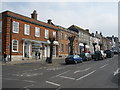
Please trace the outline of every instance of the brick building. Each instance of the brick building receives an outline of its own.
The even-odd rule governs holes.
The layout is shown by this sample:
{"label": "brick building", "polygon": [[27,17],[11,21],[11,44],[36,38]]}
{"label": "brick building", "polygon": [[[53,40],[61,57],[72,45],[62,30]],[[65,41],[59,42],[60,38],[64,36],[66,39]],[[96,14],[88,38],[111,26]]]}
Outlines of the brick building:
{"label": "brick building", "polygon": [[[2,24],[2,55],[4,51],[8,55],[10,55],[10,52],[12,56],[12,60],[16,59],[16,60],[20,59],[20,60],[24,58],[34,58],[35,54],[35,52],[40,52],[42,57],[48,57],[50,52],[49,43],[50,45],[49,37],[53,37],[53,36],[57,39],[54,42],[54,51],[53,55],[56,56],[58,55],[58,44],[59,46],[57,35],[58,31],[58,27],[54,26],[54,24],[50,21],[52,20],[48,20],[48,23],[40,22],[42,21],[37,20],[37,11],[36,13],[35,9],[31,15],[31,18],[9,11],[6,11],[1,13],[2,15],[2,19],[0,19]],[[45,50],[40,50],[41,47],[41,49],[43,48]],[[11,28],[13,29],[10,29]]]}
{"label": "brick building", "polygon": [[70,53],[70,45],[69,47],[70,40],[69,42],[68,37],[72,36],[76,36],[75,37],[73,48],[74,48],[73,52],[74,54],[78,54],[79,53],[78,50],[78,33],[74,32],[75,31],[70,31],[69,29],[59,26],[58,25],[59,29],[59,33],[58,31],[59,35],[58,33],[59,48],[59,56],[64,56],[62,57],[69,55]]}

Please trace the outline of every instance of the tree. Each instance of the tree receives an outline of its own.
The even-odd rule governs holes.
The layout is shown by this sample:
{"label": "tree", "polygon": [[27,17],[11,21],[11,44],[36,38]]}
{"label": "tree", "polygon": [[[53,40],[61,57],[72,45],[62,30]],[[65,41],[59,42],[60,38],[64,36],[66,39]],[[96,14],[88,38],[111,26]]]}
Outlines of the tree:
{"label": "tree", "polygon": [[74,55],[73,54],[74,49],[73,44],[75,37],[76,36],[69,36],[68,39],[70,42],[69,44],[70,48],[70,55]]}
{"label": "tree", "polygon": [[100,49],[101,51],[102,47],[102,43],[99,43]]}
{"label": "tree", "polygon": [[50,45],[50,57],[48,63],[52,63],[53,50],[54,43],[55,39],[55,37],[49,37]]}
{"label": "tree", "polygon": [[83,43],[84,47],[84,54],[86,51],[86,47],[87,43]]}
{"label": "tree", "polygon": [[96,44],[97,46],[97,43],[92,43],[94,48],[94,53],[96,49],[95,46]]}

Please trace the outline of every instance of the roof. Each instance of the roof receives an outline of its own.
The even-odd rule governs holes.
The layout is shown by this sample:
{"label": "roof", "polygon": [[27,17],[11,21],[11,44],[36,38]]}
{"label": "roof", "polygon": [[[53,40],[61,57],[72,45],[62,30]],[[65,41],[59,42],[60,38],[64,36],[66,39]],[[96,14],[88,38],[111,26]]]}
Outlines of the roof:
{"label": "roof", "polygon": [[34,24],[48,28],[56,30],[58,30],[58,27],[57,27],[53,25],[51,25],[47,23],[37,20],[33,19],[34,18],[27,17],[23,15],[18,14],[10,11],[4,11],[6,12],[2,12],[2,17],[9,17],[20,20],[26,22]]}
{"label": "roof", "polygon": [[81,28],[75,25],[71,25],[68,29],[74,31],[78,33],[80,31],[82,31],[86,33],[91,34],[89,32],[84,29]]}

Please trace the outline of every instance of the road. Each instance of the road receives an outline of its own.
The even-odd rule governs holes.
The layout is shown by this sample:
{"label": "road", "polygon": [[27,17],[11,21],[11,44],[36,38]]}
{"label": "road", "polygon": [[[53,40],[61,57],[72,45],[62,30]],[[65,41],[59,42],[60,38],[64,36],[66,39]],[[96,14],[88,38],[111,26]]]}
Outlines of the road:
{"label": "road", "polygon": [[91,60],[93,61],[87,61],[82,63],[76,64],[72,64],[66,65],[64,62],[64,60],[59,60],[58,64],[54,65],[40,65],[40,63],[27,64],[13,65],[4,65],[2,69],[3,69],[2,79],[3,81],[3,88],[57,88],[53,90],[59,90],[63,88],[118,88],[118,77],[116,77],[117,72],[118,68],[118,55],[116,55],[112,58],[108,58],[104,60],[97,61]]}

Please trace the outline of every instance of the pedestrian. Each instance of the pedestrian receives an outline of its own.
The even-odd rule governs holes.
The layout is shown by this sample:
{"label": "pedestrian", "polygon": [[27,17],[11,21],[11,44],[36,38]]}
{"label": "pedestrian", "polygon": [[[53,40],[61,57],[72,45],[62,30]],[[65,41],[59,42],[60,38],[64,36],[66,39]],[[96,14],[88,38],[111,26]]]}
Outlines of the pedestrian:
{"label": "pedestrian", "polygon": [[7,55],[4,51],[4,58],[3,60],[6,64],[7,59]]}
{"label": "pedestrian", "polygon": [[40,60],[40,58],[41,53],[40,52],[38,54]]}
{"label": "pedestrian", "polygon": [[38,52],[36,50],[35,55],[36,61],[38,58]]}

